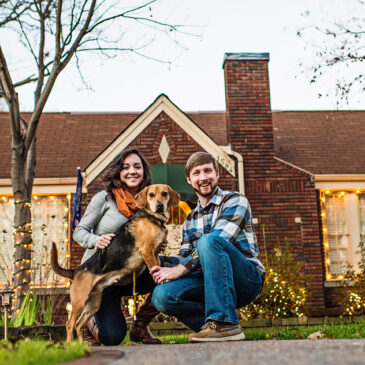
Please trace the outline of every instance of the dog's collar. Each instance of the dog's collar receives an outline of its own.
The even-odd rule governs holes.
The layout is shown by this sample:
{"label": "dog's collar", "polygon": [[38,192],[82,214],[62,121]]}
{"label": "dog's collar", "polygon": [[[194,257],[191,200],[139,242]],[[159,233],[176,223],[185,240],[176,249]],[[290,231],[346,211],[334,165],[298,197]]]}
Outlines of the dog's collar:
{"label": "dog's collar", "polygon": [[162,226],[167,222],[169,218],[164,216],[164,215],[157,213],[156,213],[151,210],[147,208],[145,208],[142,210],[146,212],[146,214],[147,214],[158,221],[158,223]]}

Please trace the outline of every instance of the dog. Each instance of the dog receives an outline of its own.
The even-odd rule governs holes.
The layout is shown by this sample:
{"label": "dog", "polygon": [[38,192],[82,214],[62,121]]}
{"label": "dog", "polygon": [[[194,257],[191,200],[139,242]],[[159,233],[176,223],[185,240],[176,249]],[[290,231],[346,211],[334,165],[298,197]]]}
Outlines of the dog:
{"label": "dog", "polygon": [[81,343],[86,343],[83,336],[83,329],[91,317],[97,312],[100,307],[103,289],[117,283],[121,278],[138,270],[145,263],[149,269],[160,264],[159,254],[161,244],[166,240],[167,234],[166,223],[170,216],[170,205],[177,207],[181,196],[166,184],[155,184],[145,188],[135,196],[136,205],[140,210],[116,231],[115,236],[108,247],[103,250],[98,250],[86,261],[75,269],[66,269],[59,266],[57,250],[54,242],[51,250],[51,266],[56,274],[72,279],[70,290],[70,298],[72,306],[71,315],[66,324],[67,341],[74,341],[74,328]]}

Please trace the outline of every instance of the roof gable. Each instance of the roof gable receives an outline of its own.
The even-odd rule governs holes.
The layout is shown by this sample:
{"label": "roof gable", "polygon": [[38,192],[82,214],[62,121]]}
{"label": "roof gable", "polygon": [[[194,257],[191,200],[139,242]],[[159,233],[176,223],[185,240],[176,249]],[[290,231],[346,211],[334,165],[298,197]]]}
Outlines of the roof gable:
{"label": "roof gable", "polygon": [[119,151],[124,149],[151,123],[157,118],[160,113],[164,112],[186,133],[205,150],[213,155],[221,166],[224,168],[233,176],[235,176],[235,161],[225,152],[193,121],[173,103],[169,99],[166,95],[161,94],[148,108],[133,121],[115,138],[113,142],[102,151],[85,169],[86,183],[88,185],[108,166],[114,157]]}

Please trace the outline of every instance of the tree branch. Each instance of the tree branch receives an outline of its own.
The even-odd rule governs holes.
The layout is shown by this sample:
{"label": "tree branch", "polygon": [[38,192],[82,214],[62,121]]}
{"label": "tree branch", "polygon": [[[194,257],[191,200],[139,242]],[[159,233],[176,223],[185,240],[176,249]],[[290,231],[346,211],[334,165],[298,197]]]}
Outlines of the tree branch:
{"label": "tree branch", "polygon": [[35,106],[35,109],[30,119],[28,126],[28,130],[25,137],[25,142],[24,142],[26,151],[28,151],[35,135],[37,126],[39,122],[40,115],[42,114],[44,106],[48,98],[56,80],[58,75],[71,59],[78,47],[88,28],[94,12],[96,0],[92,0],[92,2],[89,8],[87,17],[83,26],[79,32],[70,50],[66,54],[64,60],[57,64],[53,63],[53,68],[51,72],[47,82]]}
{"label": "tree branch", "polygon": [[58,3],[56,18],[56,25],[55,44],[55,62],[58,64],[60,62],[61,56],[61,43],[62,25],[61,18],[63,1],[61,0]]}
{"label": "tree branch", "polygon": [[39,9],[38,11],[40,23],[40,30],[39,28],[40,37],[38,57],[38,77],[37,86],[35,92],[35,106],[36,106],[40,97],[43,88],[45,76],[44,56],[45,42],[45,21],[47,17],[47,13],[50,5],[50,1],[46,4],[46,8],[43,12],[41,1],[39,4]]}
{"label": "tree branch", "polygon": [[27,153],[27,159],[25,173],[26,196],[27,201],[31,201],[31,197],[34,179],[35,175],[36,161],[36,146],[37,138],[38,137],[34,136],[30,147]]}
{"label": "tree branch", "polygon": [[9,6],[7,6],[8,1],[1,1],[0,5],[5,11],[6,7],[10,11],[8,15],[6,15],[4,19],[0,21],[0,28],[12,22],[17,21],[31,6],[30,2],[27,6],[27,2],[23,0],[19,0]]}
{"label": "tree branch", "polygon": [[11,125],[12,137],[15,144],[19,145],[21,142],[20,126],[18,122],[20,113],[19,112],[19,107],[17,95],[14,88],[8,68],[1,46],[0,47],[0,78],[1,88],[3,91],[6,100],[9,106]]}

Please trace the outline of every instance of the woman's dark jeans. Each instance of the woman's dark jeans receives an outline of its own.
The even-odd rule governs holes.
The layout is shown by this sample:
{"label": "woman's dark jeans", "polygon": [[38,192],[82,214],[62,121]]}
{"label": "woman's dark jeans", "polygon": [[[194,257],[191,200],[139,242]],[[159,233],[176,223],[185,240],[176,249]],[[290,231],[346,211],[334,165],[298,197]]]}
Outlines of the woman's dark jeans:
{"label": "woman's dark jeans", "polygon": [[[99,339],[102,344],[110,346],[119,345],[123,340],[127,332],[127,326],[121,307],[121,300],[122,296],[132,296],[133,286],[132,283],[128,285],[113,285],[103,290],[102,295],[102,300],[101,305],[98,311],[95,315],[95,319],[99,330]],[[136,283],[136,291],[142,295],[152,292],[156,284],[154,282],[147,268],[146,268],[140,277],[137,278]]]}

